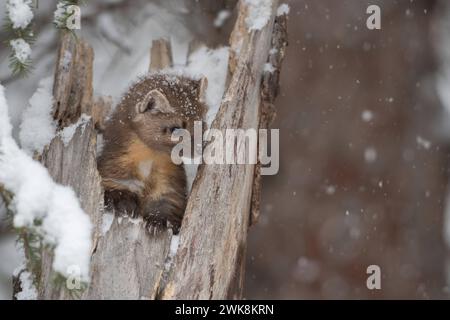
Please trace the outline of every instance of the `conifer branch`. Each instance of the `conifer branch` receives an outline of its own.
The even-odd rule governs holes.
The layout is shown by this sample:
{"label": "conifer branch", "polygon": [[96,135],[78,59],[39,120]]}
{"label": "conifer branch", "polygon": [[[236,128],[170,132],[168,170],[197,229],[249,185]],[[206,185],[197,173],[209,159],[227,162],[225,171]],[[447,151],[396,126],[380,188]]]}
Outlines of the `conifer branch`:
{"label": "conifer branch", "polygon": [[[35,40],[35,35],[33,31],[33,24],[32,20],[34,16],[35,7],[35,3],[30,0],[22,0],[18,1],[12,0],[7,0],[5,4],[5,20],[3,28],[5,29],[6,33],[12,35],[4,43],[11,48],[11,53],[9,57],[9,65],[13,75],[25,76],[32,70],[31,47]],[[18,5],[29,8],[26,12],[28,15],[27,20],[22,17],[18,18],[15,13],[15,9]]]}

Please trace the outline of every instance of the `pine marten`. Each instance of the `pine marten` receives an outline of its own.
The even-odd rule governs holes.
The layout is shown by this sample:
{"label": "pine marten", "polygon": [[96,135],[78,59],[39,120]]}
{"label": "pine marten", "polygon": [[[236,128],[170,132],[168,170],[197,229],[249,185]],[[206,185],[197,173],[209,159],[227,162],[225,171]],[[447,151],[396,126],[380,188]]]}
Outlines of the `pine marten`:
{"label": "pine marten", "polygon": [[98,161],[98,166],[105,192],[105,204],[108,209],[113,209],[117,214],[143,217],[147,227],[154,226],[158,228],[168,226],[173,228],[174,233],[178,233],[186,204],[186,175],[183,165],[175,165],[171,159],[171,151],[176,142],[171,141],[171,136],[174,131],[181,128],[189,130],[193,138],[194,121],[203,121],[207,110],[204,99],[207,83],[206,78],[195,80],[182,76],[159,74],[153,74],[141,79],[133,85],[122,98],[111,117],[105,124],[104,135],[104,147]]}

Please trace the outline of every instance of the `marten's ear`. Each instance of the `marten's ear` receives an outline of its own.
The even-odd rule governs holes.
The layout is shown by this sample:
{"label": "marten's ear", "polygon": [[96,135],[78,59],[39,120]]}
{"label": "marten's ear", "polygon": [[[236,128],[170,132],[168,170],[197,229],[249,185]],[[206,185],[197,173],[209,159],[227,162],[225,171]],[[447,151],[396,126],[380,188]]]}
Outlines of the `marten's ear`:
{"label": "marten's ear", "polygon": [[149,92],[141,102],[136,105],[136,112],[139,113],[149,112],[153,114],[162,113],[174,113],[175,111],[171,106],[168,100],[164,94],[160,90],[154,89]]}
{"label": "marten's ear", "polygon": [[198,100],[202,103],[206,103],[206,91],[208,86],[208,82],[206,77],[202,77],[199,81],[199,87],[198,96]]}

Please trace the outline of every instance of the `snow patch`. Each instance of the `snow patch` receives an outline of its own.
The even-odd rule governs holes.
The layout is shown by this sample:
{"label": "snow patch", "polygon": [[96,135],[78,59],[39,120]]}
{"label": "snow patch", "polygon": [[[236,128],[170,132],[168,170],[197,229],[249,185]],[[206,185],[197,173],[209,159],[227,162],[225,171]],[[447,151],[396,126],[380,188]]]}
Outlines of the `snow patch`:
{"label": "snow patch", "polygon": [[103,134],[97,134],[96,154],[98,158],[102,153],[104,148],[104,138]]}
{"label": "snow patch", "polygon": [[271,16],[272,6],[272,0],[244,0],[248,7],[248,15],[245,20],[249,31],[256,30],[261,30],[269,21]]}
{"label": "snow patch", "polygon": [[53,80],[51,76],[40,81],[38,89],[32,96],[29,101],[29,106],[24,110],[20,127],[19,137],[20,143],[23,149],[32,155],[35,152],[43,153],[42,152],[45,146],[49,144],[55,135],[56,129],[56,125],[51,114],[53,103],[53,96],[52,94]]}
{"label": "snow patch", "polygon": [[4,87],[0,84],[0,143],[4,144],[3,143],[3,139],[11,134],[12,128],[9,119],[7,104],[4,91]]}
{"label": "snow patch", "polygon": [[19,39],[15,39],[10,41],[10,44],[13,50],[14,54],[14,55],[17,59],[19,61],[22,63],[26,63],[29,59],[31,54],[31,48],[29,44],[24,40],[20,38]]}
{"label": "snow patch", "polygon": [[194,163],[190,163],[191,161],[191,159],[187,159],[187,161],[184,161],[183,165],[185,170],[186,176],[186,185],[188,193],[188,194],[191,192],[192,188],[193,182],[195,179],[199,165]]}
{"label": "snow patch", "polygon": [[79,126],[83,132],[86,125],[89,121],[90,121],[91,117],[85,114],[82,114],[76,123],[73,124],[64,128],[59,134],[65,146],[67,146],[72,139],[72,138]]}
{"label": "snow patch", "polygon": [[8,16],[11,22],[14,29],[25,29],[30,23],[33,18],[33,13],[31,8],[32,2],[31,0],[9,0],[6,4],[6,11],[8,12]]}
{"label": "snow patch", "polygon": [[175,256],[177,252],[179,245],[180,240],[180,236],[178,235],[173,235],[171,239],[171,241],[168,255],[165,263],[164,266],[165,271],[171,270],[170,269],[172,265],[173,259]]}
{"label": "snow patch", "polygon": [[58,1],[56,10],[54,12],[54,19],[53,21],[55,25],[59,28],[63,28],[64,26],[65,18],[67,10],[67,6],[66,4],[62,2],[59,2]]}
{"label": "snow patch", "polygon": [[173,257],[172,258],[176,255],[179,245],[180,238],[179,235],[173,235],[171,239],[169,254],[169,257]]}
{"label": "snow patch", "polygon": [[20,292],[16,293],[15,297],[19,300],[36,300],[38,296],[37,290],[34,285],[33,282],[33,277],[31,273],[27,271],[24,271],[20,273],[20,278],[19,278],[21,285],[22,290]]}
{"label": "snow patch", "polygon": [[271,63],[265,63],[263,69],[264,72],[267,72],[272,73],[276,70]]}
{"label": "snow patch", "polygon": [[277,16],[280,16],[289,14],[290,10],[290,8],[288,4],[283,3],[283,4],[280,5],[277,9]]}
{"label": "snow patch", "polygon": [[110,229],[114,220],[114,214],[105,212],[102,216],[102,220],[101,229],[102,235],[105,235]]}
{"label": "snow patch", "polygon": [[12,131],[8,114],[8,108],[4,94],[4,89],[0,84],[0,182],[15,195],[11,207],[15,213],[13,223],[16,228],[26,227],[34,230],[41,235],[45,243],[54,246],[54,254],[53,269],[64,276],[69,277],[71,268],[75,266],[80,270],[80,278],[84,281],[89,281],[89,269],[91,242],[91,234],[92,226],[88,216],[81,208],[75,193],[71,188],[57,184],[53,181],[45,167],[21,150],[11,136]]}

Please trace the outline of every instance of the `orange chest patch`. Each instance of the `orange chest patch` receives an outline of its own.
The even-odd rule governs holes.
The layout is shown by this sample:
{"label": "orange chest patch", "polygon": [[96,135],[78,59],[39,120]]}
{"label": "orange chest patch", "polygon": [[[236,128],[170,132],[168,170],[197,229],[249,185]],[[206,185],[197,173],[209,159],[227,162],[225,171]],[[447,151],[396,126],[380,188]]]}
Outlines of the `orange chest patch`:
{"label": "orange chest patch", "polygon": [[131,168],[133,176],[145,183],[145,193],[153,198],[159,198],[164,194],[170,192],[171,188],[169,183],[170,177],[175,172],[175,167],[169,155],[161,153],[150,148],[144,144],[141,140],[136,138],[131,142],[125,155],[121,159],[122,164],[129,168]]}

